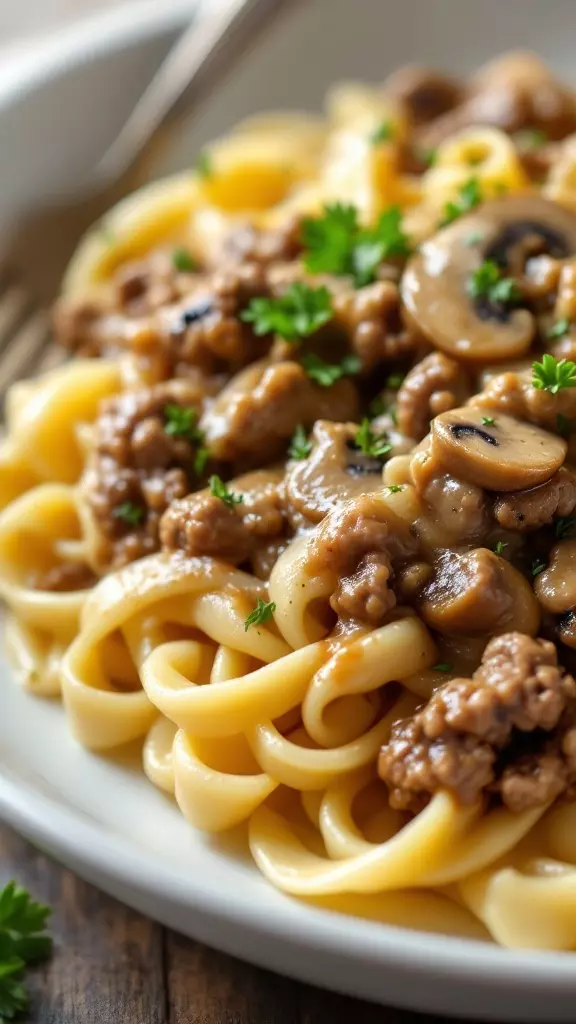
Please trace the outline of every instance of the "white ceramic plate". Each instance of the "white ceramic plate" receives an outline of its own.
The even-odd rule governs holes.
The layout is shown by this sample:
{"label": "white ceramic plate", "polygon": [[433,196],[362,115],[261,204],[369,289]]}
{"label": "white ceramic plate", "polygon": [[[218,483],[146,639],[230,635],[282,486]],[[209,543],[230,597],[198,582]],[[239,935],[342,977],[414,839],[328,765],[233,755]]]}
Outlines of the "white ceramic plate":
{"label": "white ceramic plate", "polygon": [[[556,1022],[576,1019],[576,957],[572,954],[509,952],[487,943],[462,941],[359,920],[291,899],[270,888],[253,866],[241,837],[213,840],[191,830],[171,802],[151,787],[138,770],[138,758],[109,761],[84,752],[69,736],[60,706],[21,693],[0,659],[0,812],[9,822],[89,880],[143,912],[199,940],[285,974],[384,1003],[484,1019]],[[235,80],[225,83],[197,120],[189,147],[225,128],[233,119],[273,103],[315,104],[331,79],[354,75],[377,79],[403,59],[420,59],[462,70],[499,50],[516,45],[533,46],[564,71],[570,70],[576,10],[573,0],[486,0],[480,5],[467,0],[354,0],[316,0],[303,4],[298,15],[252,56]],[[191,0],[165,1],[159,14],[148,3],[134,5],[140,16],[117,11],[70,30],[0,76],[0,230],[21,209],[39,197],[80,186],[168,46]]]}

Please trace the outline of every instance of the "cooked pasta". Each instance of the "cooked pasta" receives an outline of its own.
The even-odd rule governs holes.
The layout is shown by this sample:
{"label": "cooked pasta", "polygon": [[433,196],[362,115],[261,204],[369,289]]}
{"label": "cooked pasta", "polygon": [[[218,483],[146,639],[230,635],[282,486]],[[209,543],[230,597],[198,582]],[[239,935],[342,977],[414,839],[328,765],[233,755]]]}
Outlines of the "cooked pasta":
{"label": "cooked pasta", "polygon": [[76,357],[37,380],[16,384],[7,397],[7,433],[0,449],[0,595],[8,607],[5,643],[18,680],[38,697],[61,697],[71,731],[85,747],[102,753],[138,741],[145,775],[171,798],[192,827],[211,833],[244,828],[255,864],[280,890],[343,913],[535,949],[576,950],[576,447],[576,97],[529,54],[503,56],[466,82],[412,67],[396,72],[378,89],[348,83],[330,91],[325,118],[276,113],[252,118],[200,153],[196,169],[148,186],[119,203],[79,244],[54,310],[55,339]]}

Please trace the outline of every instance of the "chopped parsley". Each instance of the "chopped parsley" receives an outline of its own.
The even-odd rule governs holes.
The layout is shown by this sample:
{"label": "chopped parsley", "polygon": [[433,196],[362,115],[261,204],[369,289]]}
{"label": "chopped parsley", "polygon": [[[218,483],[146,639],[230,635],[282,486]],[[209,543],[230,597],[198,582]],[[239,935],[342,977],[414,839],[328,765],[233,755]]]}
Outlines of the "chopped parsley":
{"label": "chopped parsley", "polygon": [[416,155],[420,161],[428,167],[432,167],[436,163],[437,155],[437,148],[420,148],[416,153]]}
{"label": "chopped parsley", "polygon": [[307,458],[312,449],[312,443],[308,438],[305,430],[302,425],[298,425],[295,430],[288,449],[288,454],[291,459],[298,460],[303,460]]}
{"label": "chopped parsley", "polygon": [[210,455],[209,449],[201,445],[197,450],[194,456],[193,464],[195,472],[198,476],[202,476],[206,468]]}
{"label": "chopped parsley", "polygon": [[490,426],[495,424],[495,418],[490,416],[482,416],[481,420],[482,424],[486,426]]}
{"label": "chopped parsley", "polygon": [[196,162],[195,169],[199,176],[203,179],[210,179],[213,175],[213,168],[212,159],[208,151],[202,150],[199,155]]}
{"label": "chopped parsley", "polygon": [[513,136],[514,141],[523,148],[528,149],[537,149],[547,144],[549,138],[544,131],[536,128],[519,130]]}
{"label": "chopped parsley", "polygon": [[344,376],[352,376],[358,373],[361,367],[361,360],[355,355],[346,355],[339,364],[330,364],[325,362],[314,353],[303,355],[301,362],[309,378],[322,387],[330,387]]}
{"label": "chopped parsley", "polygon": [[374,131],[370,134],[370,141],[373,145],[377,145],[394,140],[395,136],[395,130],[393,124],[389,121],[382,121]]}
{"label": "chopped parsley", "polygon": [[513,278],[503,277],[501,268],[492,260],[484,260],[473,273],[468,284],[468,293],[473,298],[487,298],[490,302],[505,305],[511,305],[518,302],[522,296],[517,284]]}
{"label": "chopped parsley", "polygon": [[164,428],[165,433],[171,436],[176,436],[183,437],[191,443],[195,443],[203,440],[203,435],[196,425],[197,415],[195,408],[183,407],[176,404],[167,404],[164,408],[165,423]]}
{"label": "chopped parsley", "polygon": [[573,426],[569,418],[562,414],[557,414],[556,419],[556,424],[558,432],[562,437],[567,438],[571,436],[573,430]]}
{"label": "chopped parsley", "polygon": [[476,231],[478,232],[472,232],[466,237],[464,241],[466,246],[471,247],[478,244],[483,241],[484,236],[482,232]]}
{"label": "chopped parsley", "polygon": [[508,546],[507,542],[498,541],[494,547],[494,552],[498,555],[503,555],[504,549]]}
{"label": "chopped parsley", "polygon": [[139,526],[145,517],[145,510],[141,507],[130,501],[126,501],[113,509],[112,513],[113,517],[119,519],[132,526]]}
{"label": "chopped parsley", "polygon": [[532,561],[531,568],[531,572],[533,577],[535,577],[545,570],[547,566],[545,562],[538,558],[537,558]]}
{"label": "chopped parsley", "polygon": [[557,339],[562,338],[568,334],[572,325],[568,318],[562,318],[554,323],[551,328],[547,332],[547,337],[550,339]]}
{"label": "chopped parsley", "polygon": [[258,597],[256,608],[245,618],[244,627],[246,632],[251,625],[259,625],[264,623],[272,617],[276,609],[276,602],[266,602]]}
{"label": "chopped parsley", "polygon": [[433,666],[432,667],[432,671],[447,673],[452,671],[452,664],[447,662],[439,663]]}
{"label": "chopped parsley", "polygon": [[23,982],[25,966],[41,962],[51,954],[52,940],[45,932],[47,919],[51,912],[48,907],[32,900],[29,893],[12,881],[0,890],[0,1022],[9,1022],[28,1008],[28,995]]}
{"label": "chopped parsley", "polygon": [[310,336],[333,317],[331,295],[326,287],[313,288],[301,282],[293,282],[280,298],[266,298],[260,297],[252,299],[246,310],[240,314],[243,321],[253,324],[255,333],[259,336],[271,333],[276,333],[285,340],[292,343],[296,342],[301,338]]}
{"label": "chopped parsley", "polygon": [[394,485],[388,485],[387,488],[390,492],[391,493],[398,493],[402,491],[403,490],[403,486],[402,485],[398,485],[392,484]]}
{"label": "chopped parsley", "polygon": [[364,418],[359,429],[356,434],[354,440],[354,444],[364,455],[376,458],[382,458],[390,453],[392,448],[385,433],[379,435],[373,430],[369,418]]}
{"label": "chopped parsley", "polygon": [[451,223],[480,204],[483,198],[479,181],[476,177],[472,177],[461,187],[457,200],[447,202],[444,207],[443,216],[440,226],[445,226]]}
{"label": "chopped parsley", "polygon": [[303,223],[302,240],[305,250],[304,260],[306,268],[312,273],[319,272],[353,276],[357,288],[374,282],[378,266],[386,259],[409,256],[411,250],[410,243],[402,227],[402,212],[398,206],[392,206],[381,214],[375,228],[363,229],[359,226],[357,211],[353,205],[336,203],[326,205],[322,216],[318,218],[306,218]]}
{"label": "chopped parsley", "polygon": [[212,495],[218,498],[228,507],[233,509],[235,505],[239,504],[243,502],[243,495],[237,494],[230,490],[219,476],[214,474],[210,478],[209,483],[209,487]]}
{"label": "chopped parsley", "polygon": [[564,359],[558,360],[550,354],[544,354],[541,362],[535,361],[532,365],[533,374],[532,385],[536,389],[548,391],[552,394],[556,394],[561,390],[568,388],[576,387],[576,363]]}
{"label": "chopped parsley", "polygon": [[387,387],[394,390],[398,390],[401,386],[405,378],[405,375],[399,373],[395,374],[389,375],[385,382]]}
{"label": "chopped parsley", "polygon": [[565,539],[574,535],[574,532],[576,528],[576,517],[572,516],[568,516],[564,517],[560,517],[556,520],[555,527],[555,534],[558,539]]}
{"label": "chopped parsley", "polygon": [[172,253],[172,264],[175,269],[180,272],[193,272],[196,268],[196,264],[188,249],[184,247],[176,247]]}

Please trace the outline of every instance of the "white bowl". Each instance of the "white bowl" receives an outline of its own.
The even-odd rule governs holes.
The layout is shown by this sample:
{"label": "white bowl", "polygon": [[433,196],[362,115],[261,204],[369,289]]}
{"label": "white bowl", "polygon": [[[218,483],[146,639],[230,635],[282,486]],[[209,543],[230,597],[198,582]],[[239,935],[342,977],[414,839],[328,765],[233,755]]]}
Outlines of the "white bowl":
{"label": "white bowl", "polygon": [[[386,1003],[486,1019],[572,1021],[576,1018],[576,959],[573,954],[511,952],[486,943],[460,941],[347,917],[293,900],[267,886],[252,864],[228,846],[200,836],[188,827],[175,808],[126,763],[107,762],[80,749],[68,735],[60,709],[19,692],[0,661],[0,812],[14,825],[92,881],[146,913],[194,937],[249,960],[308,981]],[[576,10],[575,0],[485,0],[480,4],[465,0],[306,0],[205,103],[180,151],[180,159],[239,117],[272,106],[317,106],[328,83],[345,76],[377,80],[399,63],[417,60],[464,72],[504,48],[532,47],[568,76],[571,69]],[[123,120],[194,5],[192,0],[165,0],[154,12],[148,3],[101,16],[64,32],[0,74],[0,232],[31,204],[60,192],[81,189],[93,166]]]}

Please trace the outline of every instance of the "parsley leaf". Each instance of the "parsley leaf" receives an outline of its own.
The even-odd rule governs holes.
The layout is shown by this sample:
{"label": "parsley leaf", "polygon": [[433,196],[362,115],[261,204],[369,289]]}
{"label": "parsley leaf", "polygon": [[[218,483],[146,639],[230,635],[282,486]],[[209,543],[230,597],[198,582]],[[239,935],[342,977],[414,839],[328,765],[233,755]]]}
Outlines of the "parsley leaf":
{"label": "parsley leaf", "polygon": [[277,608],[275,602],[266,602],[258,597],[256,608],[245,618],[244,627],[246,632],[251,625],[259,625],[269,620]]}
{"label": "parsley leaf", "polygon": [[447,673],[452,671],[452,664],[447,662],[443,663],[438,663],[432,667],[432,671]]}
{"label": "parsley leaf", "polygon": [[176,404],[169,404],[164,407],[164,414],[166,421],[164,428],[165,433],[171,436],[180,436],[193,443],[203,440],[203,436],[196,424],[197,416],[196,409],[183,407]]}
{"label": "parsley leaf", "polygon": [[567,516],[563,517],[559,517],[556,521],[555,526],[555,534],[558,539],[565,539],[574,535],[574,532],[576,528],[576,517],[572,516]]}
{"label": "parsley leaf", "polygon": [[346,355],[339,364],[328,364],[313,353],[303,355],[301,362],[309,378],[322,387],[329,387],[345,376],[351,376],[357,374],[361,368],[361,360],[355,355]]}
{"label": "parsley leaf", "polygon": [[198,156],[195,167],[196,171],[201,178],[206,180],[213,176],[213,168],[211,156],[208,151],[204,150]]}
{"label": "parsley leaf", "polygon": [[126,501],[113,509],[112,514],[114,518],[120,519],[132,526],[138,526],[143,520],[145,515],[145,511],[142,507],[137,505],[130,501]]}
{"label": "parsley leaf", "polygon": [[196,263],[189,251],[189,250],[184,247],[176,247],[172,253],[172,264],[175,269],[180,272],[193,272],[196,268]]}
{"label": "parsley leaf", "polygon": [[548,138],[545,132],[536,128],[526,129],[517,131],[513,136],[513,140],[521,147],[527,149],[535,149],[540,148],[548,143]]}
{"label": "parsley leaf", "polygon": [[368,418],[364,418],[359,429],[356,434],[354,440],[354,444],[364,455],[376,458],[381,458],[388,454],[392,449],[386,434],[377,435],[374,431]]}
{"label": "parsley leaf", "polygon": [[447,202],[444,207],[444,214],[440,224],[441,227],[446,226],[454,221],[480,204],[483,198],[480,184],[477,178],[472,177],[461,187],[457,200]]}
{"label": "parsley leaf", "polygon": [[416,155],[419,160],[428,167],[434,166],[437,158],[437,148],[421,148],[416,151]]}
{"label": "parsley leaf", "polygon": [[545,570],[547,566],[545,562],[538,558],[537,558],[532,561],[531,566],[531,572],[533,577],[538,575]]}
{"label": "parsley leaf", "polygon": [[403,486],[402,485],[398,485],[392,484],[394,485],[388,485],[387,488],[390,492],[391,493],[397,493],[402,491],[403,490]]}
{"label": "parsley leaf", "polygon": [[482,416],[481,420],[482,424],[487,426],[494,425],[495,421],[495,418],[490,416]]}
{"label": "parsley leaf", "polygon": [[501,555],[506,547],[509,546],[507,542],[498,541],[495,546],[493,550],[497,555]]}
{"label": "parsley leaf", "polygon": [[312,449],[312,443],[308,438],[303,426],[298,424],[292,438],[288,450],[288,454],[291,459],[298,460],[303,460],[307,458]]}
{"label": "parsley leaf", "polygon": [[558,339],[566,336],[569,332],[572,324],[568,318],[562,318],[554,323],[551,328],[547,332],[547,337],[550,339]]}
{"label": "parsley leaf", "polygon": [[395,137],[395,132],[393,124],[388,121],[382,121],[374,131],[370,134],[370,140],[373,145],[377,145],[386,142],[393,141]]}
{"label": "parsley leaf", "polygon": [[51,938],[44,933],[49,912],[49,908],[32,900],[28,892],[12,881],[0,891],[0,1021],[9,1021],[27,1007],[27,994],[21,978],[26,964],[37,963],[49,956],[52,946]]}
{"label": "parsley leaf", "polygon": [[503,277],[501,268],[492,260],[484,260],[473,273],[468,285],[468,293],[473,298],[486,297],[490,302],[505,305],[510,305],[519,301],[522,296],[515,279]]}
{"label": "parsley leaf", "polygon": [[478,244],[483,241],[484,236],[482,232],[478,231],[476,232],[472,232],[465,238],[464,242],[466,246],[471,247]]}
{"label": "parsley leaf", "polygon": [[396,374],[389,375],[385,382],[387,387],[394,390],[398,390],[401,386],[405,378],[405,375],[398,373]]}
{"label": "parsley leaf", "polygon": [[576,363],[564,359],[558,360],[549,354],[544,354],[541,362],[535,361],[532,366],[533,373],[532,382],[533,387],[540,390],[545,390],[556,395],[561,389],[576,387]]}
{"label": "parsley leaf", "polygon": [[387,258],[408,256],[411,250],[408,238],[402,228],[402,212],[398,206],[391,207],[381,214],[375,227],[368,229],[360,229],[358,222],[357,212],[354,206],[336,203],[324,206],[324,215],[319,218],[306,218],[303,223],[302,241],[306,251],[304,258],[306,268],[313,273],[321,272],[353,276],[356,286],[361,287],[374,281],[378,265]]}
{"label": "parsley leaf", "polygon": [[229,508],[233,509],[235,505],[242,503],[244,499],[242,495],[237,494],[229,489],[220,476],[215,474],[210,477],[209,486],[212,495],[220,499]]}
{"label": "parsley leaf", "polygon": [[270,333],[276,333],[288,342],[295,342],[304,337],[308,337],[331,319],[333,315],[331,296],[326,287],[312,288],[300,282],[293,282],[280,298],[253,298],[247,309],[241,313],[241,320],[253,324],[255,333],[259,336]]}

